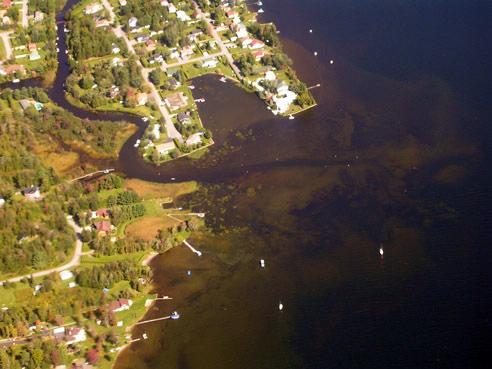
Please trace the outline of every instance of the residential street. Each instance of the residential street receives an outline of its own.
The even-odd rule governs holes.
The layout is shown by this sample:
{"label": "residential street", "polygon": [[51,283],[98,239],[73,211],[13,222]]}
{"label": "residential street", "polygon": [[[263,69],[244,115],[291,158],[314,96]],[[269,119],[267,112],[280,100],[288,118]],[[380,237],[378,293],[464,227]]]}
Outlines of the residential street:
{"label": "residential street", "polygon": [[0,37],[2,40],[5,50],[6,54],[6,58],[5,59],[7,60],[11,58],[13,54],[13,52],[10,41],[10,37],[8,36],[13,32],[11,31],[6,31],[4,32],[0,32]]}
{"label": "residential street", "polygon": [[82,253],[82,243],[80,239],[80,234],[82,230],[73,220],[72,217],[68,216],[67,219],[68,224],[72,227],[76,234],[77,238],[75,245],[75,249],[74,254],[71,260],[67,263],[60,266],[41,271],[36,272],[14,277],[1,281],[0,282],[1,285],[5,282],[12,282],[10,283],[18,282],[25,278],[29,278],[32,277],[36,278],[74,268],[80,264],[80,260]]}

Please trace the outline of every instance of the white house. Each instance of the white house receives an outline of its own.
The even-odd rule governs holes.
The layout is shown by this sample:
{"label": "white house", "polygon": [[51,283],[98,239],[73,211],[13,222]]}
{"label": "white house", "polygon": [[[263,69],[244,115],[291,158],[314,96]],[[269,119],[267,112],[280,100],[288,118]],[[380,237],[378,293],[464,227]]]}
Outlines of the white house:
{"label": "white house", "polygon": [[186,22],[192,19],[183,11],[181,10],[178,10],[176,13],[177,18],[182,21],[185,22]]}
{"label": "white house", "polygon": [[133,303],[134,302],[130,299],[124,299],[122,298],[109,304],[109,310],[113,312],[119,312],[127,310],[129,310]]}
{"label": "white house", "polygon": [[158,124],[154,124],[153,128],[152,133],[154,136],[157,141],[160,137],[160,125]]}
{"label": "white house", "polygon": [[209,59],[203,62],[202,67],[205,68],[215,68],[217,66],[218,62],[218,60],[214,58],[215,59]]}
{"label": "white house", "polygon": [[87,339],[87,335],[86,334],[85,329],[76,327],[70,327],[65,330],[65,339],[67,344],[72,344],[85,341]]}
{"label": "white house", "polygon": [[186,145],[189,146],[190,146],[201,143],[202,141],[203,132],[197,132],[188,137],[188,138],[186,141]]}
{"label": "white house", "polygon": [[73,276],[74,276],[72,272],[67,270],[65,270],[59,273],[59,274],[62,281],[64,281],[73,278]]}
{"label": "white house", "polygon": [[94,4],[87,5],[85,9],[85,14],[90,15],[90,14],[94,14],[98,12],[103,9],[102,5],[99,3],[92,3]]}
{"label": "white house", "polygon": [[138,20],[136,17],[132,17],[128,20],[128,24],[130,28],[135,28],[137,26]]}
{"label": "white house", "polygon": [[1,195],[0,197],[0,208],[4,206],[5,202],[5,200]]}
{"label": "white house", "polygon": [[155,147],[159,154],[164,155],[162,154],[167,154],[172,151],[176,149],[176,147],[174,143],[174,141],[169,141],[158,145]]}
{"label": "white house", "polygon": [[281,95],[277,95],[272,98],[274,99],[272,99],[275,104],[277,108],[273,111],[275,115],[276,114],[281,113],[285,113],[289,108],[292,103],[296,100],[297,96],[293,91],[287,90],[287,92]]}

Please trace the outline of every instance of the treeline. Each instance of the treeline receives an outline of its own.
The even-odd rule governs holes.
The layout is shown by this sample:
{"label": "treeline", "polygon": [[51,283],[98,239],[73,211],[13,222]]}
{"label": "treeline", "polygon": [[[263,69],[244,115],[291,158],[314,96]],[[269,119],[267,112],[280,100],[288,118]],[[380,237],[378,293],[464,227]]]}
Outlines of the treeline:
{"label": "treeline", "polygon": [[95,256],[107,255],[122,254],[132,253],[144,251],[151,249],[152,243],[139,239],[130,239],[126,238],[117,240],[113,242],[110,237],[101,237],[96,234],[96,232],[84,231],[82,236],[84,242],[88,242],[95,253]]}
{"label": "treeline", "polygon": [[62,364],[67,361],[68,357],[67,348],[65,345],[58,345],[53,341],[44,341],[40,339],[36,339],[29,346],[13,346],[6,348],[0,348],[0,368],[5,369],[19,369],[23,368],[27,369],[50,368]]}
{"label": "treeline", "polygon": [[[144,81],[141,75],[140,67],[133,56],[122,64],[116,65],[106,62],[94,65],[90,67],[85,65],[75,66],[71,74],[66,81],[66,87],[67,91],[71,96],[94,109],[103,105],[124,100],[125,106],[129,107],[133,107],[137,105],[136,94],[137,90],[142,90],[144,87]],[[111,91],[117,86],[117,91]]]}
{"label": "treeline", "polygon": [[119,130],[126,126],[126,123],[120,122],[107,122],[88,120],[81,120],[69,112],[54,105],[46,104],[42,110],[38,111],[32,107],[27,108],[24,113],[20,112],[17,104],[20,99],[31,98],[43,103],[48,103],[49,99],[42,89],[35,88],[23,88],[14,90],[8,89],[3,90],[0,94],[0,99],[4,100],[11,110],[11,114],[3,116],[7,124],[13,120],[22,120],[40,134],[48,134],[62,141],[69,146],[76,142],[87,145],[99,152],[106,153],[113,153],[116,148],[116,137]]}
{"label": "treeline", "polygon": [[91,16],[74,16],[70,13],[67,26],[70,30],[67,39],[67,44],[73,58],[78,61],[87,59],[93,57],[99,57],[111,54],[113,43],[117,42],[117,38],[113,32],[109,32],[103,27],[97,28],[95,22]]}
{"label": "treeline", "polygon": [[139,264],[136,261],[124,260],[122,261],[117,261],[94,267],[85,269],[82,269],[76,273],[76,280],[79,285],[83,287],[98,288],[98,289],[107,288],[111,288],[114,284],[124,280],[137,281],[141,278],[147,279],[150,278],[150,272],[148,268]]}

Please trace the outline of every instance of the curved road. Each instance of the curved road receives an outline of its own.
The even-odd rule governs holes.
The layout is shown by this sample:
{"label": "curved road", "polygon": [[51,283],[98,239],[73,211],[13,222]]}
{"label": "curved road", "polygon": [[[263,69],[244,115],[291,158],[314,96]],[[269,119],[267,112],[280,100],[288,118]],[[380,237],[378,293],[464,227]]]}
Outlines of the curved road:
{"label": "curved road", "polygon": [[14,277],[4,280],[0,281],[0,284],[7,282],[13,283],[18,282],[25,278],[35,278],[71,269],[79,265],[82,252],[82,242],[80,239],[80,234],[82,230],[73,220],[71,216],[67,216],[67,221],[68,223],[76,233],[77,239],[75,243],[75,251],[73,256],[71,260],[67,263],[60,266],[36,272]]}

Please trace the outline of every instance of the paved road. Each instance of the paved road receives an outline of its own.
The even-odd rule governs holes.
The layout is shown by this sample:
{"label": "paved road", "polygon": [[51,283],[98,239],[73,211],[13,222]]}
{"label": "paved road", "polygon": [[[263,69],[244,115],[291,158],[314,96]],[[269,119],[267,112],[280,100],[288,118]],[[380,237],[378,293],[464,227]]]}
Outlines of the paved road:
{"label": "paved road", "polygon": [[206,22],[210,33],[215,40],[222,52],[225,56],[229,64],[240,81],[242,81],[243,77],[238,67],[235,65],[234,60],[231,54],[224,44],[215,28],[211,23],[209,19],[205,18],[201,9],[195,1],[193,3],[197,12],[198,17],[202,17]]}
{"label": "paved road", "polygon": [[1,281],[0,282],[1,285],[5,282],[12,282],[10,283],[18,282],[25,278],[35,277],[35,278],[44,276],[55,273],[60,272],[74,268],[80,264],[80,260],[82,253],[82,243],[80,239],[80,234],[83,229],[76,225],[71,216],[68,216],[67,219],[68,224],[72,227],[75,232],[77,236],[75,247],[75,251],[73,256],[71,260],[67,263],[60,266],[41,271],[36,272],[14,277]]}
{"label": "paved road", "polygon": [[27,28],[28,26],[28,0],[22,0],[22,11],[21,9],[22,17],[22,26],[23,28]]}
{"label": "paved road", "polygon": [[13,54],[13,52],[10,41],[10,37],[8,36],[13,32],[11,31],[8,31],[4,32],[0,32],[0,37],[2,40],[5,47],[6,55],[5,60],[7,60],[11,58]]}
{"label": "paved road", "polygon": [[162,67],[163,71],[166,71],[166,69],[180,66],[185,65],[190,63],[194,63],[207,60],[208,59],[216,58],[217,57],[225,55],[222,51],[214,54],[210,54],[206,56],[205,55],[200,57],[195,58],[186,60],[183,60],[179,62],[170,64],[163,63]]}
{"label": "paved road", "polygon": [[[143,77],[152,90],[150,94],[154,100],[160,112],[164,119],[166,128],[167,136],[171,139],[176,139],[180,142],[183,142],[183,136],[178,132],[173,123],[169,112],[166,107],[163,100],[155,86],[149,79],[149,74],[152,69],[144,68],[137,56],[137,62],[141,69]],[[117,37],[122,38],[125,42],[129,51],[135,55],[136,55],[134,48],[126,33],[123,30],[121,26],[113,28],[113,31]],[[108,12],[112,22],[115,18],[115,14],[111,5],[108,0],[102,0],[103,5]]]}

